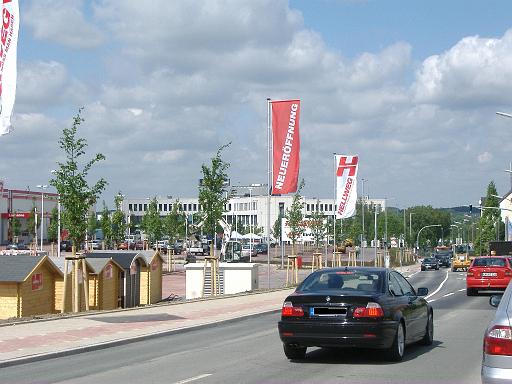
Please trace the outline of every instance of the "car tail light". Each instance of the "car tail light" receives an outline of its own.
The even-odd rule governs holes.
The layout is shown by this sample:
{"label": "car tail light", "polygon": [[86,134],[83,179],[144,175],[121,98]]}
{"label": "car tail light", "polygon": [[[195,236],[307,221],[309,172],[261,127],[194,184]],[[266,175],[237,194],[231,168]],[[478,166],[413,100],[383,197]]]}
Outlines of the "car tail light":
{"label": "car tail light", "polygon": [[469,270],[468,268],[467,275],[468,276],[474,276],[474,270],[470,268]]}
{"label": "car tail light", "polygon": [[356,318],[376,318],[383,317],[384,313],[381,306],[377,303],[373,302],[369,302],[366,307],[358,307],[354,309],[353,316]]}
{"label": "car tail light", "polygon": [[501,355],[512,356],[512,328],[508,326],[498,326],[493,327],[486,335],[484,339],[484,349],[485,353],[492,355]]}
{"label": "car tail light", "polygon": [[509,277],[512,276],[512,270],[508,269],[505,271],[505,276]]}
{"label": "car tail light", "polygon": [[302,307],[297,307],[293,306],[293,303],[289,302],[284,302],[283,305],[281,315],[282,313],[282,317],[300,317],[304,316],[304,312]]}

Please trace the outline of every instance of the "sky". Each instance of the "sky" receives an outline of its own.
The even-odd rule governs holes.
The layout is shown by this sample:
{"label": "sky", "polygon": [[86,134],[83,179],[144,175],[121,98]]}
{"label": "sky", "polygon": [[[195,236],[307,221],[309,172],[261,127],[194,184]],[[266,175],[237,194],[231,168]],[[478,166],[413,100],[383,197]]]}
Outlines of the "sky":
{"label": "sky", "polygon": [[92,185],[101,176],[109,183],[101,198],[112,208],[114,195],[121,191],[128,199],[170,195],[174,198],[197,197],[202,164],[208,164],[221,145],[232,143],[221,155],[231,165],[228,171],[232,186],[267,182],[267,99],[301,99],[301,154],[300,177],[305,180],[304,196],[330,199],[334,193],[333,153],[359,155],[359,179],[365,179],[365,193],[372,198],[388,198],[391,206],[429,205],[443,207],[476,204],[492,180],[501,195],[512,189],[509,169],[512,158],[512,120],[496,115],[496,111],[512,112],[512,3],[508,0],[423,0],[231,0],[176,1],[94,0],[21,0],[17,90],[13,118],[14,131],[0,138],[0,176],[6,187],[36,190],[36,185],[49,183],[50,173],[65,156],[58,143],[64,128],[70,127],[79,107],[84,107],[79,134],[89,143],[84,161],[101,152],[107,158],[92,169],[89,180]]}

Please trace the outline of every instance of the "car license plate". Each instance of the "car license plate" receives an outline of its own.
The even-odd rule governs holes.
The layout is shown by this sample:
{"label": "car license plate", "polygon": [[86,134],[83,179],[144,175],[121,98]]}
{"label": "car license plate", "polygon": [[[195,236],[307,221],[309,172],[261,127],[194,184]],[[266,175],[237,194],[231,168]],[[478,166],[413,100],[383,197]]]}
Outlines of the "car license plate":
{"label": "car license plate", "polygon": [[310,316],[313,317],[317,317],[315,316],[322,317],[343,316],[345,316],[348,310],[344,307],[311,307],[310,310]]}
{"label": "car license plate", "polygon": [[497,273],[495,272],[483,272],[482,275],[482,277],[496,277],[497,275]]}

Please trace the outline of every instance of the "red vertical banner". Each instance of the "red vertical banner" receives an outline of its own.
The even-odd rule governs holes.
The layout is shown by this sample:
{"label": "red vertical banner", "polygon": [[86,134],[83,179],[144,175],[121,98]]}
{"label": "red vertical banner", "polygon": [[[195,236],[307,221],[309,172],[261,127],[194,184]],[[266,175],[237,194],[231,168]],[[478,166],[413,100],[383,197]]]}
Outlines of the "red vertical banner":
{"label": "red vertical banner", "polygon": [[300,141],[299,128],[300,106],[300,100],[288,100],[284,101],[272,101],[272,134],[273,142],[272,146],[273,168],[272,195],[292,193],[297,191],[298,179],[300,160]]}

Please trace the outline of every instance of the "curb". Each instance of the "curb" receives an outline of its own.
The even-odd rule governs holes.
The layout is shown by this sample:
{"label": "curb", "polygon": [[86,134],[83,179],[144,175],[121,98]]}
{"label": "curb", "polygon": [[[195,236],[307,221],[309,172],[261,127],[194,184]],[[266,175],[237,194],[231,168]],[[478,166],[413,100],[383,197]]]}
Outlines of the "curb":
{"label": "curb", "polygon": [[23,357],[2,361],[0,361],[0,368],[4,368],[57,358],[67,356],[75,355],[83,353],[115,347],[152,339],[160,337],[164,337],[179,333],[185,333],[202,329],[211,328],[244,320],[248,318],[254,318],[274,313],[279,313],[282,309],[274,309],[261,312],[245,315],[238,317],[180,328],[149,334],[109,341],[102,343],[89,345],[56,352],[45,353]]}

